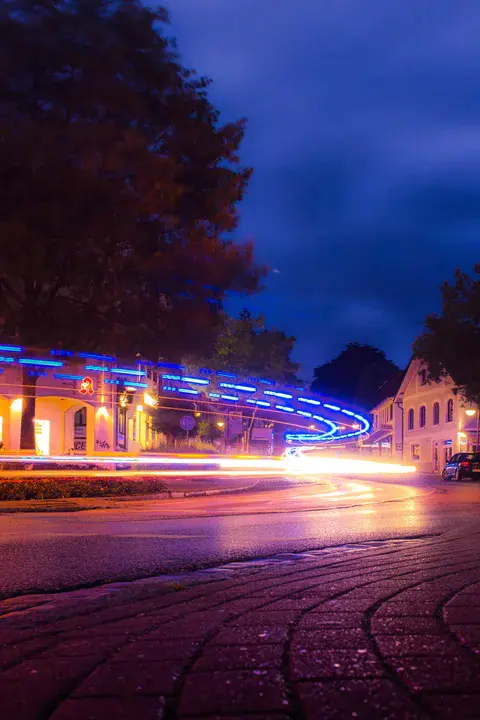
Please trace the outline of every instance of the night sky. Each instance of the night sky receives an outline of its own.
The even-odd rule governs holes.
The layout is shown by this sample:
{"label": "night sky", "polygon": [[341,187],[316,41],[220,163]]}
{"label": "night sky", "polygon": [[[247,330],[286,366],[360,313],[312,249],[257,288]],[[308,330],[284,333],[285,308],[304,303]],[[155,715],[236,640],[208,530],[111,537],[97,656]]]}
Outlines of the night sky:
{"label": "night sky", "polygon": [[330,359],[349,341],[371,342],[402,366],[409,360],[410,346],[426,314],[439,308],[439,285],[459,267],[468,271],[479,258],[480,235],[480,3],[476,0],[246,0],[165,0],[184,64],[215,80],[210,94],[225,121],[247,116],[248,126],[241,159],[256,170],[242,206],[239,236],[255,239],[257,258],[271,267],[266,290],[246,303],[252,311],[265,314],[268,324],[297,336],[296,359],[302,363],[302,376],[308,379],[314,366]]}

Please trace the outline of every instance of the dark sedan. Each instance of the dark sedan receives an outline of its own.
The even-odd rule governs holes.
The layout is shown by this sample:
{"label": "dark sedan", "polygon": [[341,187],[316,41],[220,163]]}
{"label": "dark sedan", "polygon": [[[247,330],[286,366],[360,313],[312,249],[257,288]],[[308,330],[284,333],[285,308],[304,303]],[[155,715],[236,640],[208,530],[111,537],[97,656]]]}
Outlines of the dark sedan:
{"label": "dark sedan", "polygon": [[480,479],[480,454],[470,453],[458,453],[453,456],[445,466],[442,474],[443,480],[461,480],[467,478],[476,479]]}

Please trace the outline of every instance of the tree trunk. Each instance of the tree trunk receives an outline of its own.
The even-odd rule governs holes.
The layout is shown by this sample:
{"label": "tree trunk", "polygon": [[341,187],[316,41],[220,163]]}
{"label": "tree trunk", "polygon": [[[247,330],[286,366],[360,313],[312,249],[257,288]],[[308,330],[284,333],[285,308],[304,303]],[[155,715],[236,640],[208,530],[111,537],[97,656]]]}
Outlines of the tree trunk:
{"label": "tree trunk", "polygon": [[21,422],[20,449],[23,450],[35,452],[36,450],[34,421],[35,415],[36,388],[38,377],[30,375],[31,370],[27,367],[22,368],[22,413]]}

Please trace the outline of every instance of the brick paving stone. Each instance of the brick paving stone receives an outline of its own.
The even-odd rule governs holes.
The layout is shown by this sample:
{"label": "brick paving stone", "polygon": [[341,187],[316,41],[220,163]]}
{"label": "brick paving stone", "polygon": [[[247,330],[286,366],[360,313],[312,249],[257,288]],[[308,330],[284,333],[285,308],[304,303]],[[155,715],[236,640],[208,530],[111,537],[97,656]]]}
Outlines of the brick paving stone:
{"label": "brick paving stone", "polygon": [[457,637],[462,643],[471,647],[473,646],[476,647],[480,645],[480,625],[454,625],[449,628]]}
{"label": "brick paving stone", "polygon": [[5,720],[38,720],[50,708],[54,706],[58,697],[69,694],[74,688],[76,683],[95,667],[97,660],[85,658],[71,658],[67,659],[30,660],[0,674],[0,719]]}
{"label": "brick paving stone", "polygon": [[467,594],[463,592],[453,598],[447,603],[445,607],[449,609],[453,609],[459,607],[476,608],[478,612],[480,608],[480,590],[475,593]]}
{"label": "brick paving stone", "polygon": [[170,661],[165,662],[117,663],[106,663],[95,670],[73,693],[73,697],[92,696],[108,696],[153,695],[162,695],[172,693],[177,679],[182,669],[182,663]]}
{"label": "brick paving stone", "polygon": [[276,644],[286,639],[287,631],[285,627],[276,627],[268,626],[234,627],[229,627],[222,630],[212,638],[211,644],[216,645],[234,645],[263,644]]}
{"label": "brick paving stone", "polygon": [[149,640],[148,636],[138,641],[128,644],[117,653],[110,658],[110,662],[130,662],[134,663],[141,662],[154,662],[184,660],[187,661],[198,649],[200,643],[188,640]]}
{"label": "brick paving stone", "polygon": [[387,663],[405,685],[415,692],[432,692],[440,690],[444,692],[476,693],[480,686],[480,665],[472,655],[472,662],[460,656],[451,655],[436,657],[415,657],[407,656],[386,658]]}
{"label": "brick paving stone", "polygon": [[334,648],[342,649],[353,648],[357,649],[361,648],[365,648],[369,646],[369,641],[367,636],[361,629],[327,628],[322,629],[298,629],[294,631],[292,639],[292,647],[307,648],[311,649]]}
{"label": "brick paving stone", "polygon": [[450,606],[447,605],[443,610],[443,616],[446,623],[458,625],[459,624],[480,625],[480,610],[479,606],[464,607]]}
{"label": "brick paving stone", "polygon": [[237,671],[202,673],[194,673],[187,676],[181,694],[179,710],[179,715],[204,715],[209,716],[216,713],[229,713],[233,714],[270,712],[286,710],[288,705],[281,675],[275,671],[266,670],[264,674],[254,674],[254,671]]}
{"label": "brick paving stone", "polygon": [[266,610],[246,613],[233,621],[229,624],[229,627],[267,626],[269,625],[278,626],[286,625],[297,617],[301,612],[301,610],[270,611]]}
{"label": "brick paving stone", "polygon": [[289,598],[287,599],[279,600],[270,604],[263,609],[267,612],[276,611],[299,611],[311,609],[317,605],[317,600],[310,598]]}
{"label": "brick paving stone", "polygon": [[426,708],[432,712],[436,718],[453,718],[456,720],[461,720],[469,718],[480,718],[480,688],[478,694],[439,694],[431,695],[425,694],[422,698]]}
{"label": "brick paving stone", "polygon": [[367,680],[338,680],[327,682],[307,682],[296,684],[295,690],[299,698],[306,720],[343,720],[347,718],[355,718],[359,720],[403,720],[421,720],[424,716],[399,689],[392,681],[384,679],[371,679]]}
{"label": "brick paving stone", "polygon": [[347,628],[359,628],[363,620],[363,615],[359,613],[346,613],[334,612],[326,610],[322,611],[310,611],[301,618],[297,627],[306,628],[336,627]]}
{"label": "brick paving stone", "polygon": [[438,634],[442,634],[444,631],[440,623],[433,618],[419,617],[379,617],[373,616],[371,620],[371,627],[372,633],[376,635],[425,634],[433,635]]}
{"label": "brick paving stone", "polygon": [[349,649],[313,649],[300,648],[296,646],[291,652],[291,668],[292,676],[296,679],[349,678],[379,677],[385,675],[384,668],[375,655],[364,647],[355,650]]}
{"label": "brick paving stone", "polygon": [[151,631],[142,636],[142,639],[161,640],[203,639],[206,634],[221,627],[223,623],[222,621],[214,621],[197,623],[193,620],[185,622],[170,623],[161,627]]}
{"label": "brick paving stone", "polygon": [[283,645],[280,643],[276,645],[250,645],[227,647],[229,646],[207,646],[202,652],[201,656],[196,662],[192,670],[194,672],[203,672],[217,670],[227,670],[258,669],[273,668],[280,669],[282,663],[283,649]]}
{"label": "brick paving stone", "polygon": [[382,636],[380,635],[375,637],[376,642],[382,655],[399,657],[405,655],[417,656],[426,655],[430,656],[439,655],[444,655],[450,653],[455,653],[457,646],[454,640],[449,637],[443,637],[440,635],[390,635]]}
{"label": "brick paving stone", "polygon": [[33,639],[5,647],[0,646],[0,670],[1,670],[13,664],[20,662],[31,655],[39,654],[47,649],[53,641],[52,639],[48,640],[45,638],[39,638],[37,639]]}
{"label": "brick paving stone", "polygon": [[68,699],[51,715],[50,720],[131,720],[135,718],[139,720],[161,720],[165,704],[164,698],[139,697],[99,698],[84,698]]}
{"label": "brick paving stone", "polygon": [[387,601],[378,608],[374,613],[374,617],[393,616],[405,616],[428,617],[434,616],[438,607],[438,603],[429,601],[423,601],[419,603],[415,603],[408,601]]}
{"label": "brick paving stone", "polygon": [[92,638],[88,637],[71,637],[50,647],[46,651],[42,653],[41,657],[68,657],[83,656],[90,657],[93,655],[98,655],[105,656],[120,649],[125,643],[124,639],[118,636],[110,637],[98,637]]}

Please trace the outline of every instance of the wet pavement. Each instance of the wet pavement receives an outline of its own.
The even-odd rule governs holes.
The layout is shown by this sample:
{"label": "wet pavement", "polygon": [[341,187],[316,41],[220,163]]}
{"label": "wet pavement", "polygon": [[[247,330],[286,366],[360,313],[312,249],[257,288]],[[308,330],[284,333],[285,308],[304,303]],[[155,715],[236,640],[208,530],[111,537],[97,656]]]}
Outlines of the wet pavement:
{"label": "wet pavement", "polygon": [[73,513],[45,513],[0,515],[0,598],[31,591],[50,591],[125,579],[135,579],[165,572],[175,572],[288,551],[299,551],[368,540],[441,534],[462,525],[466,534],[478,523],[480,508],[480,483],[446,483],[434,478],[391,479],[373,482],[359,478],[323,484],[314,483],[284,486],[277,482],[270,491],[268,480],[251,492],[188,499],[123,503],[114,508]]}
{"label": "wet pavement", "polygon": [[228,564],[217,568],[63,593],[17,597],[0,602],[0,717],[4,720],[96,720],[130,718],[164,720],[195,718],[330,719],[357,718],[367,720],[480,717],[480,531],[458,529],[431,538],[351,544],[312,552],[274,556],[267,560]]}

